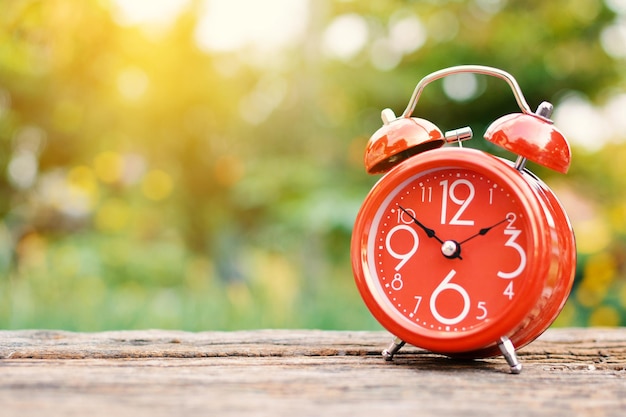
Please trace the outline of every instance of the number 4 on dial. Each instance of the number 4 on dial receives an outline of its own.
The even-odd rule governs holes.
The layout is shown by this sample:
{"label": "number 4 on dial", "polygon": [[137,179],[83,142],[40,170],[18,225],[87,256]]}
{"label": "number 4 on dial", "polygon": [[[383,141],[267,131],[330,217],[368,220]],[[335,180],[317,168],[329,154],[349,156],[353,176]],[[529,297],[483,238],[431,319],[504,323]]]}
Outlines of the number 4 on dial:
{"label": "number 4 on dial", "polygon": [[508,296],[509,300],[512,300],[513,297],[515,293],[514,294],[513,287],[513,282],[515,281],[510,281],[503,293],[503,295],[504,295]]}

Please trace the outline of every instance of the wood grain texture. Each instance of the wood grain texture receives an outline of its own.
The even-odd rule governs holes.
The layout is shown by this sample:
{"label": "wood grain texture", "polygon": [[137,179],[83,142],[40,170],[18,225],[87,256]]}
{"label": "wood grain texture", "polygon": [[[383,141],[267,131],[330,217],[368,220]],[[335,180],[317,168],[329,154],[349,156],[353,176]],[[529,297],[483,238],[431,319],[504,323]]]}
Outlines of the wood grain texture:
{"label": "wood grain texture", "polygon": [[552,329],[518,353],[525,370],[519,375],[509,375],[507,363],[500,357],[474,361],[453,360],[413,347],[405,347],[390,364],[382,360],[380,352],[391,339],[385,332],[344,332],[289,330],[190,333],[177,331],[123,331],[96,333],[74,333],[58,331],[0,331],[0,416],[170,416],[174,415],[279,416],[380,416],[405,414],[447,416],[626,416],[626,329]]}

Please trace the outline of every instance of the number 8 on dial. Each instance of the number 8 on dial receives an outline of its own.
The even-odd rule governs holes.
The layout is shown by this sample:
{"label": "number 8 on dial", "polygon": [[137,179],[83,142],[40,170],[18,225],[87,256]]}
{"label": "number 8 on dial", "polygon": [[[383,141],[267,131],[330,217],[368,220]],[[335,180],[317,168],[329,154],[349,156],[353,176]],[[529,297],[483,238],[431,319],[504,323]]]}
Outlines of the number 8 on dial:
{"label": "number 8 on dial", "polygon": [[[451,356],[482,357],[504,354],[514,374],[522,370],[514,350],[533,340],[549,327],[563,307],[572,285],[576,260],[573,232],[565,212],[552,191],[524,167],[527,158],[563,173],[569,166],[569,145],[548,118],[551,107],[543,104],[536,114],[530,111],[514,79],[508,73],[488,67],[462,66],[433,73],[419,83],[404,115],[396,119],[389,110],[383,112],[383,127],[371,137],[366,152],[366,167],[370,173],[386,173],[368,194],[357,216],[351,244],[352,265],[357,286],[366,305],[374,317],[397,338],[384,354],[389,360],[405,342]],[[431,81],[457,72],[472,72],[494,76],[508,81],[523,112],[498,119],[487,131],[485,138],[519,155],[515,164],[478,150],[460,147],[441,147],[447,142],[459,142],[472,136],[469,129],[442,134],[431,122],[410,116],[423,87]]]}

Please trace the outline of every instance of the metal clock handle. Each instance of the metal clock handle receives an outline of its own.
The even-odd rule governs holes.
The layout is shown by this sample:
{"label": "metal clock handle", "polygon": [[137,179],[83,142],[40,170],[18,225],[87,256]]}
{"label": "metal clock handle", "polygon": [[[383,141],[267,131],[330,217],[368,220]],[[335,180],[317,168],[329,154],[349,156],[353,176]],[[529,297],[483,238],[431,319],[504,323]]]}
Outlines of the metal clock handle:
{"label": "metal clock handle", "polygon": [[510,74],[502,70],[492,67],[476,65],[464,65],[460,66],[456,66],[440,70],[432,73],[423,78],[416,86],[407,107],[401,117],[409,118],[412,114],[423,90],[428,84],[436,80],[452,75],[462,73],[471,73],[487,75],[502,79],[508,83],[522,112],[526,114],[535,115],[530,108],[515,78]]}

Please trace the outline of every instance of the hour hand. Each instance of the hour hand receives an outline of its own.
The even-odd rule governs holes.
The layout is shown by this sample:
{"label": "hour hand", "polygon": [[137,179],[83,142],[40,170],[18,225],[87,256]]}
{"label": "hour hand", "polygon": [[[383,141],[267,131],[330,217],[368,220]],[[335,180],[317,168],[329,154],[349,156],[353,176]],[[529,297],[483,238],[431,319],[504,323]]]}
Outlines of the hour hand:
{"label": "hour hand", "polygon": [[428,238],[433,238],[443,245],[444,241],[439,238],[436,234],[436,233],[433,229],[429,228],[423,224],[418,220],[409,212],[404,208],[402,206],[398,205],[399,209],[401,210],[411,218],[415,224],[416,224],[421,228],[423,229],[426,234]]}

